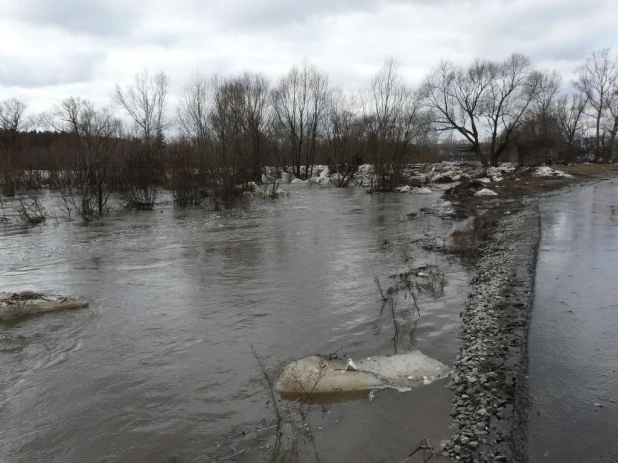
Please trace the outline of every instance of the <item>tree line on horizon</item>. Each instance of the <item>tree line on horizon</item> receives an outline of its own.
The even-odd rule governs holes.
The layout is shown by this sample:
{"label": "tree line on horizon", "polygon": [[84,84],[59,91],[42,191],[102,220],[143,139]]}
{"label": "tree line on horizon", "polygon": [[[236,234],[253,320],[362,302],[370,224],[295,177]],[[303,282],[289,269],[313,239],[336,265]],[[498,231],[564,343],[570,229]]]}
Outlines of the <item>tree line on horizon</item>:
{"label": "tree line on horizon", "polygon": [[151,210],[162,187],[171,190],[178,205],[197,205],[206,198],[227,204],[243,192],[239,186],[261,181],[265,172],[276,177],[285,171],[299,178],[311,178],[316,163],[328,165],[337,187],[349,185],[361,164],[373,165],[371,189],[387,191],[404,182],[407,164],[436,158],[446,142],[465,144],[484,166],[492,166],[505,159],[517,160],[521,164],[542,162],[549,154],[555,159],[573,160],[578,156],[591,154],[594,161],[614,160],[618,119],[618,61],[609,48],[595,51],[575,70],[577,77],[566,89],[558,72],[535,69],[527,57],[516,52],[503,61],[479,59],[464,67],[443,60],[416,89],[407,84],[394,60],[389,59],[360,92],[352,93],[330,87],[328,75],[306,61],[272,83],[260,73],[248,72],[234,76],[195,74],[177,97],[178,103],[172,112],[168,107],[170,81],[165,73],[139,72],[131,85],[114,87],[112,102],[125,113],[122,120],[110,107],[99,107],[79,97],[65,98],[44,114],[28,115],[26,103],[15,99],[0,101],[0,197],[41,186],[40,170],[47,171],[46,185],[62,194],[85,219],[104,215],[109,197],[115,193],[126,207]]}

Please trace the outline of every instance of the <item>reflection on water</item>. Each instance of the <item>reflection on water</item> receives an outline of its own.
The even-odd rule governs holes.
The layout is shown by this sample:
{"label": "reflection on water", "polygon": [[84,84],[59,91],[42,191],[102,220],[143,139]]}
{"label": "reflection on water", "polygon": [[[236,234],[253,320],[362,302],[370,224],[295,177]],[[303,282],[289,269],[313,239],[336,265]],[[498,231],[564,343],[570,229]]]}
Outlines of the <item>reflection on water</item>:
{"label": "reflection on water", "polygon": [[612,181],[578,188],[542,203],[542,239],[537,270],[537,281],[534,310],[530,336],[530,392],[532,399],[530,430],[530,461],[565,462],[607,462],[618,457],[618,406],[614,401],[618,400],[618,303],[616,299],[616,283],[618,276],[618,224],[615,211],[618,204],[618,183]]}
{"label": "reflection on water", "polygon": [[[8,226],[0,231],[0,290],[15,291],[29,289],[86,296],[91,302],[90,309],[48,315],[0,325],[0,331],[28,338],[28,345],[18,352],[1,353],[0,388],[0,458],[11,462],[156,461],[173,452],[183,461],[196,461],[235,424],[256,422],[268,415],[258,369],[250,352],[252,346],[273,365],[318,352],[341,351],[353,357],[392,353],[392,328],[374,329],[380,302],[373,278],[383,278],[400,269],[401,246],[410,236],[446,235],[454,223],[425,214],[410,222],[405,216],[436,201],[436,196],[368,195],[358,190],[323,190],[291,187],[291,195],[274,202],[260,200],[230,211],[179,210],[167,205],[147,214],[118,211],[101,222],[86,227],[76,222],[53,224],[29,230]],[[383,392],[372,402],[364,400],[339,405],[342,419],[323,423],[322,447],[338,458],[397,458],[425,436],[438,440],[448,435],[449,392],[440,383],[406,394]],[[414,334],[417,348],[449,365],[457,351],[456,329],[468,276],[456,265],[447,273],[446,295],[437,301],[422,300],[423,317]],[[417,259],[437,259],[418,253]]]}

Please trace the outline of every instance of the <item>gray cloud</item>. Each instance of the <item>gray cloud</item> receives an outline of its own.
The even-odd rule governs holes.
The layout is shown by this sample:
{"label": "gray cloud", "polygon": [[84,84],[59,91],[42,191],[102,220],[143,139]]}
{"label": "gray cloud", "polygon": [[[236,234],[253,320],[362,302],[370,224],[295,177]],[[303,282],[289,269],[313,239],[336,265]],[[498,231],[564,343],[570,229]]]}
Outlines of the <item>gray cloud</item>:
{"label": "gray cloud", "polygon": [[128,2],[121,3],[113,0],[24,0],[14,3],[11,9],[16,18],[30,24],[54,27],[72,33],[85,34],[97,36],[107,36],[128,35],[139,19],[138,13],[126,6]]}
{"label": "gray cloud", "polygon": [[91,53],[70,53],[60,56],[43,56],[9,55],[0,53],[0,86],[30,88],[43,87],[84,82],[94,79],[96,66],[105,59],[105,54],[98,52]]}
{"label": "gray cloud", "polygon": [[283,26],[292,23],[303,23],[312,19],[344,13],[349,14],[372,11],[378,7],[380,2],[376,0],[336,0],[293,1],[287,0],[255,1],[233,0],[225,3],[223,11],[228,22],[241,26],[253,25],[258,28]]}
{"label": "gray cloud", "polygon": [[416,85],[443,58],[465,65],[477,57],[501,60],[516,50],[530,56],[534,64],[543,68],[558,68],[565,76],[594,49],[618,45],[614,18],[618,17],[618,4],[613,0],[575,0],[566,4],[562,0],[314,0],[121,0],[2,0],[0,4],[0,29],[9,47],[0,52],[0,97],[27,96],[31,109],[70,93],[105,103],[113,84],[131,82],[135,73],[143,69],[168,72],[176,92],[197,69],[204,73],[236,73],[246,70],[263,72],[274,80],[305,59],[329,74],[333,84],[354,89],[362,87],[389,55],[398,59],[409,82]]}

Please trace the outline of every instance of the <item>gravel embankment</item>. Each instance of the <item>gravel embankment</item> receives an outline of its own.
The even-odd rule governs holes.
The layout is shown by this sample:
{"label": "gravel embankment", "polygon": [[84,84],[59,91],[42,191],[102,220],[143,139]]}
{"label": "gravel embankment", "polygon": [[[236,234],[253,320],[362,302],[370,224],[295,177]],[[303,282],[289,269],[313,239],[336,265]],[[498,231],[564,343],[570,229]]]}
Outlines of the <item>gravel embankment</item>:
{"label": "gravel embankment", "polygon": [[454,392],[452,415],[456,434],[442,444],[443,454],[456,461],[471,462],[527,462],[526,432],[527,424],[527,338],[533,298],[536,257],[540,234],[538,207],[530,207],[524,211],[504,216],[483,248],[482,254],[477,263],[470,294],[462,314],[462,326],[460,334],[460,353],[452,371],[449,386]]}

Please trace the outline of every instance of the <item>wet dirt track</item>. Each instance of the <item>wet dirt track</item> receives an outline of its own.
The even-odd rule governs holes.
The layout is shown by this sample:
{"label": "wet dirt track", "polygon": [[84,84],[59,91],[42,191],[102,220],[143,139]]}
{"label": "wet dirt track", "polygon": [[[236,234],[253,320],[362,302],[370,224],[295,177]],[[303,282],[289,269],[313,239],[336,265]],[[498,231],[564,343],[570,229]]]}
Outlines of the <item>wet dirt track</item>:
{"label": "wet dirt track", "polygon": [[541,201],[542,236],[537,267],[535,298],[529,341],[529,387],[531,398],[529,433],[529,461],[558,463],[611,462],[618,461],[618,333],[618,181],[612,180],[573,188]]}

